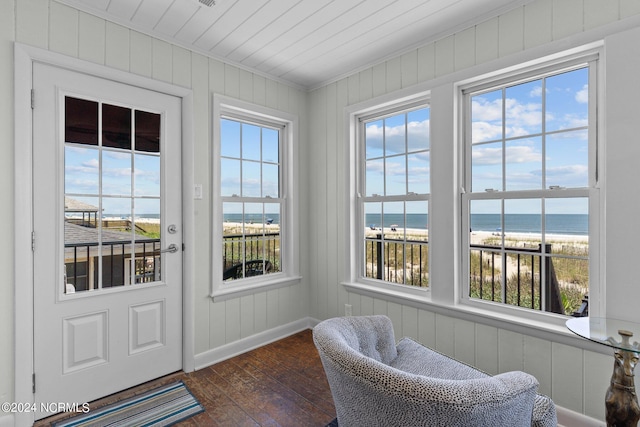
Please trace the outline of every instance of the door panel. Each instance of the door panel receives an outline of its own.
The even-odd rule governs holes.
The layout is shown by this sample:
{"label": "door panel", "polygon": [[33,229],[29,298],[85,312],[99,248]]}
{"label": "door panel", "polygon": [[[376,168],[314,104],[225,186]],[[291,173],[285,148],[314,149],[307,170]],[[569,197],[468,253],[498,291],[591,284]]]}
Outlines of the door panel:
{"label": "door panel", "polygon": [[[47,65],[36,63],[34,67],[34,91],[35,97],[33,142],[34,196],[34,362],[36,378],[36,402],[84,403],[181,369],[182,365],[182,284],[181,151],[181,103],[180,98]],[[164,251],[174,245],[176,251]]]}

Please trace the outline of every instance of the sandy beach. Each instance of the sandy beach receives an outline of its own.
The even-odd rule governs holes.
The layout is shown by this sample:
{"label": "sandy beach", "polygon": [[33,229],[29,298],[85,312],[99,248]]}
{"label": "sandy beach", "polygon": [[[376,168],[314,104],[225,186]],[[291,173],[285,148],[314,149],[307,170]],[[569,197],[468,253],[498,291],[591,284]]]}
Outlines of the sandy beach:
{"label": "sandy beach", "polygon": [[[589,241],[588,236],[584,235],[554,234],[546,233],[546,243],[560,243],[582,245],[588,245]],[[542,236],[538,233],[525,233],[505,232],[504,235],[505,240],[511,241],[532,242],[539,242]],[[500,232],[482,231],[472,231],[470,235],[470,244],[481,244],[488,240],[493,240],[500,237]],[[428,239],[429,231],[424,229],[417,229],[407,228],[406,233],[408,240],[424,240]],[[402,237],[406,229],[398,228],[394,231],[390,228],[385,227],[384,232],[385,236],[390,237],[396,236],[398,238]],[[374,238],[381,233],[381,229],[377,228],[374,230],[369,227],[365,228],[365,237],[370,238]]]}

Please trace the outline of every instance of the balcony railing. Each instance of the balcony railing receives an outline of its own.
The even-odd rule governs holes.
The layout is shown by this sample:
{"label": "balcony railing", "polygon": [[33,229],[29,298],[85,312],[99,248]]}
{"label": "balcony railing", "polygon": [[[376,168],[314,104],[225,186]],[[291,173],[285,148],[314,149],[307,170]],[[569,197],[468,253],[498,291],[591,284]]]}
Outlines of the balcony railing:
{"label": "balcony railing", "polygon": [[428,240],[411,240],[389,239],[382,240],[382,235],[378,234],[375,238],[365,238],[366,277],[373,278],[390,282],[420,287],[428,287],[429,280],[428,263]]}
{"label": "balcony railing", "polygon": [[[496,246],[472,244],[470,248],[471,258],[470,285],[470,297],[494,301],[539,310],[564,314],[563,301],[551,254],[551,244],[529,248],[505,248],[501,251]],[[428,242],[424,240],[409,240],[385,239],[379,234],[374,237],[365,239],[366,277],[401,284],[422,287],[427,287],[429,282],[428,261]],[[573,315],[585,315],[586,311],[582,309]],[[507,278],[507,284],[503,287],[503,276]]]}
{"label": "balcony railing", "polygon": [[[551,254],[551,244],[538,244],[536,248],[511,248],[507,247],[502,251],[491,245],[470,245],[471,266],[470,271],[470,293],[472,297],[480,299],[493,301],[555,313],[564,314],[564,310],[558,281],[551,256],[544,256]],[[504,285],[505,277],[507,283]]]}
{"label": "balcony railing", "polygon": [[223,236],[223,271],[229,271],[240,264],[246,263],[250,261],[263,261],[262,265],[266,273],[272,273],[281,271],[280,248],[280,233],[266,233],[264,234],[232,234]]}
{"label": "balcony railing", "polygon": [[76,292],[97,289],[98,285],[99,257],[102,256],[102,288],[121,286],[131,283],[131,260],[133,251],[134,263],[133,283],[146,283],[160,280],[161,260],[159,253],[161,248],[159,239],[136,240],[134,245],[127,241],[118,241],[102,242],[100,251],[100,244],[96,242],[65,244],[65,273],[66,283],[73,285]]}

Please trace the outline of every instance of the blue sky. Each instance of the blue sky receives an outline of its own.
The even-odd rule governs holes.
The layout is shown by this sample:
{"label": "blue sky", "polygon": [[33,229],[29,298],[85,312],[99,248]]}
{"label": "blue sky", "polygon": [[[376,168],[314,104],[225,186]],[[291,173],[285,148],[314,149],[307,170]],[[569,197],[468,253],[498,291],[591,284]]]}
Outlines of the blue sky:
{"label": "blue sky", "polygon": [[[472,189],[475,193],[486,189],[503,190],[521,190],[540,189],[552,186],[580,188],[588,186],[588,157],[587,130],[578,128],[588,125],[587,69],[578,70],[547,78],[543,94],[543,80],[537,80],[501,90],[494,91],[472,97],[472,160],[473,174]],[[503,189],[502,158],[502,143],[505,139],[505,184]],[[543,154],[543,132],[547,132],[545,150]],[[546,161],[543,167],[543,155]]]}
{"label": "blue sky", "polygon": [[[567,188],[584,188],[588,186],[588,131],[580,128],[588,125],[588,70],[583,68],[546,78],[544,82],[540,79],[499,90],[492,91],[472,97],[472,192],[482,192],[488,189],[499,190],[534,190],[557,186]],[[567,199],[547,200],[544,206],[546,213],[588,213],[586,199]],[[505,204],[505,213],[539,213],[543,205],[539,198]],[[487,213],[495,209],[476,202],[472,213]],[[505,149],[504,180],[502,159],[503,141]]]}
{"label": "blue sky", "polygon": [[[98,207],[100,172],[102,172],[102,206],[104,214],[132,215],[132,195],[136,198],[134,202],[136,215],[145,214],[159,214],[160,210],[159,196],[160,192],[160,157],[154,154],[140,153],[133,154],[124,150],[102,150],[102,169],[100,169],[100,152],[97,147],[73,145],[66,145],[65,150],[65,193],[73,198]],[[136,197],[151,197],[144,199]]]}
{"label": "blue sky", "polygon": [[[430,183],[428,178],[430,171],[430,111],[427,107],[417,110],[400,114],[366,124],[365,155],[366,159],[366,193],[369,197],[374,194],[383,195],[401,195],[411,192],[419,194],[425,194],[430,192]],[[384,178],[386,170],[386,184]]]}
{"label": "blue sky", "polygon": [[279,197],[279,132],[273,129],[226,119],[222,119],[220,128],[221,136],[221,196],[265,197],[269,196],[273,198]]}
{"label": "blue sky", "polygon": [[[525,83],[472,96],[472,191],[483,192],[487,189],[502,190],[537,190],[554,186],[569,188],[583,188],[588,186],[588,152],[587,129],[579,129],[588,125],[588,70],[584,68]],[[418,193],[429,193],[430,152],[425,150],[429,148],[429,109],[423,109],[406,115],[402,114],[367,123],[365,144],[367,196],[404,194],[408,191]],[[585,199],[566,199],[546,201],[544,209],[548,213],[588,213]],[[506,204],[506,213],[539,213],[542,209],[542,202],[539,198],[517,202],[513,201]],[[384,212],[402,213],[401,204],[385,204]],[[484,204],[478,204],[477,213],[494,211],[493,207],[480,208]],[[365,209],[370,213],[377,212],[382,208],[372,204]],[[405,131],[408,136],[407,151],[404,139]],[[503,185],[503,149],[505,178]],[[410,153],[405,161],[405,150]]]}
{"label": "blue sky", "polygon": [[[588,154],[587,131],[579,128],[587,125],[588,111],[588,72],[586,68],[546,78],[544,87],[541,79],[473,96],[472,101],[472,191],[499,190],[530,190],[554,186],[583,188],[588,185]],[[410,192],[421,194],[429,193],[430,152],[429,148],[430,110],[426,108],[367,123],[365,144],[367,195],[401,195]],[[103,213],[125,214],[131,211],[131,196],[159,197],[160,188],[160,158],[156,155],[103,149],[101,170],[97,146],[75,146],[65,147],[65,193],[88,203],[97,204],[99,178],[102,173]],[[251,197],[279,197],[279,145],[278,130],[224,119],[221,123],[221,188],[223,196],[241,195]],[[547,208],[562,213],[587,213],[584,202],[551,202]],[[136,199],[136,214],[159,213],[159,199]],[[513,208],[514,212],[536,212],[540,202],[526,201]],[[387,204],[385,212],[401,212],[405,208],[400,204]],[[419,212],[424,206],[413,204],[406,207],[407,212]],[[260,212],[262,205],[244,207],[247,211]],[[504,183],[502,158],[503,140],[505,152]]]}

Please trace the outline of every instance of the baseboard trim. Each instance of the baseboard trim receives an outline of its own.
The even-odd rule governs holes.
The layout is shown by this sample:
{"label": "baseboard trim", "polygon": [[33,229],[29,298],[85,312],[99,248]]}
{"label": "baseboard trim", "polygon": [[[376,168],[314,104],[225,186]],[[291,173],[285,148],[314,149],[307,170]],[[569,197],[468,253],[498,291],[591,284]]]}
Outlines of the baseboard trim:
{"label": "baseboard trim", "polygon": [[587,416],[581,413],[576,412],[562,407],[556,406],[556,409],[559,427],[603,427],[607,424],[605,422]]}
{"label": "baseboard trim", "polygon": [[202,369],[214,364],[236,356],[307,329],[313,328],[318,322],[315,318],[306,317],[290,323],[276,327],[271,329],[233,342],[199,354],[195,355],[194,362],[196,370]]}

